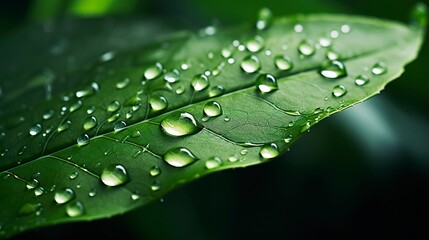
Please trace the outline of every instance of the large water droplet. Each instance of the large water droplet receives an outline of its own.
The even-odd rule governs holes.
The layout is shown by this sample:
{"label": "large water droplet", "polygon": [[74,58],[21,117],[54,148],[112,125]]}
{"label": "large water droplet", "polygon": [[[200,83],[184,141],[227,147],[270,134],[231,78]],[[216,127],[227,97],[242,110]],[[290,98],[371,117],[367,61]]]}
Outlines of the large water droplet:
{"label": "large water droplet", "polygon": [[305,56],[310,56],[314,54],[316,50],[314,43],[311,40],[305,39],[299,43],[298,48],[299,53],[300,53]]}
{"label": "large water droplet", "polygon": [[194,76],[191,82],[191,84],[194,90],[196,91],[200,91],[208,87],[209,83],[208,77],[206,75],[202,74],[197,74],[199,75]]}
{"label": "large water droplet", "polygon": [[166,73],[165,73],[164,77],[165,81],[169,82],[170,83],[174,83],[178,81],[179,81],[180,74],[178,70],[176,69],[174,69],[170,71]]}
{"label": "large water droplet", "polygon": [[166,133],[172,136],[183,136],[193,134],[199,132],[201,129],[198,124],[195,118],[191,113],[185,112],[175,112],[170,114],[162,120],[161,125],[162,130]]}
{"label": "large water droplet", "polygon": [[259,30],[263,30],[267,28],[271,23],[273,16],[273,15],[270,9],[266,8],[261,8],[263,9],[260,9],[256,23],[256,28]]}
{"label": "large water droplet", "polygon": [[369,76],[364,75],[360,75],[356,77],[355,82],[356,85],[361,86],[365,85],[370,81],[368,77]]}
{"label": "large water droplet", "polygon": [[105,185],[110,186],[118,186],[126,183],[129,181],[129,177],[127,172],[125,168],[122,165],[118,164],[114,164],[110,165],[104,169],[103,170],[101,176],[101,180]]}
{"label": "large water droplet", "polygon": [[260,152],[259,152],[262,158],[269,159],[277,157],[279,154],[280,153],[278,147],[275,143],[271,143],[269,144],[265,144],[265,145],[261,147]]}
{"label": "large water droplet", "polygon": [[89,116],[91,117],[88,117],[85,121],[83,125],[83,129],[85,130],[89,130],[93,128],[97,125],[97,119],[93,116]]}
{"label": "large water droplet", "polygon": [[150,170],[149,172],[151,176],[155,177],[156,176],[160,175],[161,173],[161,169],[157,166],[153,166]]}
{"label": "large water droplet", "polygon": [[246,45],[247,49],[251,52],[257,52],[264,48],[264,40],[261,36],[257,35],[247,41]]}
{"label": "large water droplet", "polygon": [[340,78],[348,75],[344,64],[341,62],[337,60],[330,61],[332,60],[325,60],[321,65],[319,72],[323,77],[333,79]]}
{"label": "large water droplet", "polygon": [[184,167],[189,165],[198,160],[198,159],[189,149],[182,147],[177,147],[179,148],[175,148],[171,149],[164,154],[163,159],[170,165],[176,167]]}
{"label": "large water droplet", "polygon": [[79,201],[69,203],[66,207],[66,212],[69,217],[75,217],[79,216],[83,214],[85,210],[84,205]]}
{"label": "large water droplet", "polygon": [[129,85],[130,81],[130,79],[128,78],[126,78],[121,81],[116,83],[116,87],[118,90],[123,89]]}
{"label": "large water droplet", "polygon": [[213,117],[220,116],[222,114],[222,110],[221,106],[218,102],[214,101],[211,101],[206,103],[203,109],[204,114],[209,117]]}
{"label": "large water droplet", "polygon": [[121,107],[121,103],[120,105],[119,101],[115,100],[113,101],[112,102],[108,104],[107,109],[108,112],[114,112],[118,111]]}
{"label": "large water droplet", "polygon": [[218,157],[214,157],[209,159],[205,162],[205,165],[206,169],[214,169],[219,167],[222,163],[221,159]]}
{"label": "large water droplet", "polygon": [[84,134],[77,137],[77,142],[78,146],[82,146],[88,144],[90,140],[89,136],[86,134]]}
{"label": "large water droplet", "polygon": [[380,75],[386,73],[387,69],[386,64],[383,62],[379,62],[375,64],[374,64],[371,70],[371,72],[375,75]]}
{"label": "large water droplet", "polygon": [[29,133],[31,136],[35,136],[37,135],[42,131],[42,127],[41,124],[37,124],[33,126],[29,129]]}
{"label": "large water droplet", "polygon": [[332,91],[332,95],[335,97],[340,97],[344,96],[347,92],[346,88],[342,85],[338,85],[334,87]]}
{"label": "large water droplet", "polygon": [[278,89],[278,86],[277,81],[273,75],[269,74],[263,74],[259,76],[258,77],[255,83],[260,92],[264,93],[268,93],[274,91]]}
{"label": "large water droplet", "polygon": [[157,63],[154,65],[149,67],[144,71],[144,75],[145,79],[150,80],[157,78],[161,74],[163,70],[163,65],[162,67],[161,63]]}
{"label": "large water droplet", "polygon": [[277,55],[274,60],[275,65],[279,70],[286,71],[292,69],[293,65],[291,58],[285,55]]}
{"label": "large water droplet", "polygon": [[54,198],[55,202],[59,204],[63,204],[68,202],[72,200],[75,196],[75,194],[73,190],[69,188],[65,188],[61,190],[56,192],[54,196]]}
{"label": "large water droplet", "polygon": [[243,59],[240,66],[241,66],[242,70],[246,72],[247,73],[253,73],[259,71],[261,67],[260,61],[258,57],[254,55],[249,55]]}

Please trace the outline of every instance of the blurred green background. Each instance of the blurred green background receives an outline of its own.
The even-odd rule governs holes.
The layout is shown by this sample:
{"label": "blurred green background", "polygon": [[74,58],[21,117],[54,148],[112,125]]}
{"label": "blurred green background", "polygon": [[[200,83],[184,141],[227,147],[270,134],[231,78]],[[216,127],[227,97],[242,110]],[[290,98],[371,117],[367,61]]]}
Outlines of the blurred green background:
{"label": "blurred green background", "polygon": [[[406,67],[405,72],[400,78],[389,84],[383,92],[367,101],[331,117],[312,128],[310,133],[303,135],[287,153],[272,162],[252,167],[221,172],[199,179],[170,193],[161,201],[123,215],[91,222],[71,223],[35,230],[15,237],[14,239],[58,239],[66,236],[79,238],[91,233],[99,239],[220,239],[318,239],[323,238],[340,239],[353,239],[371,237],[380,237],[384,239],[429,239],[429,80],[426,72],[429,60],[429,46],[426,40],[417,59]],[[115,19],[159,19],[168,23],[172,29],[186,29],[197,30],[211,24],[226,26],[254,21],[259,9],[268,6],[276,16],[300,13],[332,13],[355,14],[406,22],[416,1],[360,0],[303,0],[299,1],[281,0],[247,1],[218,0],[214,1],[188,0],[141,1],[135,0],[39,0],[1,1],[0,16],[0,38],[4,38],[29,25],[48,22],[63,18],[90,18],[109,17]]]}

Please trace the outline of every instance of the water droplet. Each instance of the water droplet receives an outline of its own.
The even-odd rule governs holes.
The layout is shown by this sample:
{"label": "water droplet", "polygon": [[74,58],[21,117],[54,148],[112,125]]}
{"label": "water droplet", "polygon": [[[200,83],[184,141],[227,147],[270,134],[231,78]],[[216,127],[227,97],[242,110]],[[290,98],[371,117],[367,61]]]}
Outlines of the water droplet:
{"label": "water droplet", "polygon": [[228,58],[227,61],[229,64],[233,64],[235,61],[235,59],[231,57],[232,58]]}
{"label": "water droplet", "polygon": [[178,86],[176,90],[175,91],[176,94],[180,95],[184,93],[186,89],[185,88],[184,86]]}
{"label": "water droplet", "polygon": [[293,138],[292,135],[290,135],[284,139],[285,144],[286,143],[290,143],[291,142]]}
{"label": "water droplet", "polygon": [[346,88],[342,85],[338,85],[334,87],[332,91],[332,95],[335,97],[339,97],[344,96],[347,92]]}
{"label": "water droplet", "polygon": [[339,56],[334,50],[330,49],[328,49],[326,53],[326,57],[330,60],[336,60],[340,57]]}
{"label": "water droplet", "polygon": [[270,9],[266,8],[261,8],[263,9],[260,9],[256,23],[256,28],[259,30],[263,30],[267,28],[271,23],[273,16],[273,15]]}
{"label": "water droplet", "polygon": [[349,33],[351,29],[349,25],[345,24],[343,25],[342,25],[340,29],[342,33]]}
{"label": "water droplet", "polygon": [[224,120],[225,122],[229,122],[230,120],[231,119],[227,116],[225,116]]}
{"label": "water droplet", "polygon": [[133,138],[137,138],[141,136],[141,132],[138,130],[134,131],[133,131],[130,136]]}
{"label": "water droplet", "polygon": [[221,85],[218,85],[214,86],[210,88],[208,93],[209,97],[214,97],[222,95],[225,91],[224,87]]}
{"label": "water droplet", "polygon": [[248,150],[246,149],[242,149],[240,152],[241,155],[246,155],[248,152]]}
{"label": "water droplet", "polygon": [[162,120],[161,125],[162,130],[166,133],[172,136],[183,136],[193,134],[199,132],[201,129],[198,124],[195,118],[191,113],[185,112],[176,112],[169,114],[167,117]]}
{"label": "water droplet", "polygon": [[330,32],[330,37],[334,39],[335,39],[339,37],[339,32],[335,30],[334,30]]}
{"label": "water droplet", "polygon": [[158,62],[154,65],[149,67],[144,71],[144,75],[145,79],[150,80],[157,78],[162,73],[163,69],[163,67],[161,63]]}
{"label": "water droplet", "polygon": [[366,84],[370,81],[368,77],[369,76],[364,75],[360,75],[358,76],[357,76],[355,80],[355,84],[359,86],[362,86]]}
{"label": "water droplet", "polygon": [[72,200],[75,196],[75,194],[73,190],[69,188],[65,188],[60,190],[56,192],[55,191],[54,198],[55,202],[59,204],[64,204]]}
{"label": "water droplet", "polygon": [[54,114],[54,110],[50,109],[52,110],[48,110],[45,114],[43,114],[42,118],[45,120],[47,120],[51,118],[52,118],[52,117]]}
{"label": "water droplet", "polygon": [[264,40],[261,36],[257,35],[247,41],[246,45],[247,49],[251,52],[259,52],[263,47],[264,49]]}
{"label": "water droplet", "polygon": [[69,203],[66,207],[66,212],[69,217],[75,217],[79,216],[83,214],[85,210],[84,205],[79,201]]}
{"label": "water droplet", "polygon": [[45,192],[43,187],[38,187],[34,189],[34,194],[37,198],[37,196],[41,196]]}
{"label": "water droplet", "polygon": [[320,45],[320,46],[325,47],[329,47],[331,44],[331,40],[329,38],[325,38],[323,37],[321,38],[320,38],[318,42]]}
{"label": "water droplet", "polygon": [[206,169],[214,169],[220,166],[222,163],[221,159],[218,157],[214,157],[209,159],[205,162],[205,165]]}
{"label": "water droplet", "polygon": [[101,176],[101,180],[105,185],[110,186],[118,186],[124,184],[129,181],[129,177],[127,172],[125,168],[121,165],[119,164],[112,164],[105,168],[102,172]]}
{"label": "water droplet", "polygon": [[140,194],[137,190],[136,192],[132,193],[131,198],[134,202],[135,201],[139,199],[140,199]]}
{"label": "water droplet", "polygon": [[176,69],[174,69],[170,71],[166,73],[165,72],[164,79],[164,80],[170,83],[174,83],[178,81],[179,81],[180,74],[178,70]]}
{"label": "water droplet", "polygon": [[108,122],[112,122],[117,120],[120,116],[120,114],[118,113],[114,113],[116,114],[112,114],[112,116],[110,116],[107,120]]}
{"label": "water droplet", "polygon": [[252,73],[256,72],[260,70],[261,66],[259,58],[254,55],[250,55],[246,57],[245,57],[241,63],[241,65],[240,65],[243,71],[244,71],[247,73]]}
{"label": "water droplet", "polygon": [[322,63],[320,69],[319,68],[319,73],[326,78],[334,79],[343,77],[347,76],[347,72],[344,64],[341,62],[337,60],[327,60],[323,62]]}
{"label": "water droplet", "polygon": [[386,64],[383,62],[379,62],[375,64],[374,64],[371,71],[374,75],[380,75],[386,73],[387,69]]}
{"label": "water droplet", "polygon": [[232,156],[228,157],[228,161],[231,162],[237,162],[238,161],[238,157],[234,155],[230,155]]}
{"label": "water droplet", "polygon": [[222,110],[221,106],[218,102],[214,101],[211,101],[206,103],[203,109],[205,115],[209,117],[213,117],[220,116],[222,114]]}
{"label": "water droplet", "polygon": [[19,149],[19,150],[17,154],[19,155],[17,156],[19,156],[23,155],[27,148],[27,146],[25,145],[23,146]]}
{"label": "water droplet", "polygon": [[96,196],[97,190],[94,188],[92,189],[88,192],[88,196],[91,197],[92,197]]}
{"label": "water droplet", "polygon": [[94,113],[96,109],[95,106],[91,106],[86,110],[87,114],[93,114]]}
{"label": "water droplet", "polygon": [[198,158],[194,156],[194,155],[189,149],[181,147],[177,147],[179,148],[175,148],[171,149],[164,154],[163,159],[170,165],[176,167],[184,167],[189,165],[198,160]]}
{"label": "water droplet", "polygon": [[269,144],[265,144],[265,145],[261,147],[259,154],[265,159],[269,159],[277,157],[279,154],[280,153],[278,147],[275,143],[271,143]]}
{"label": "water droplet", "polygon": [[155,177],[156,176],[160,175],[161,173],[161,169],[157,166],[153,166],[150,170],[149,172],[151,176]]}
{"label": "water droplet", "polygon": [[69,120],[67,120],[67,121],[59,125],[57,129],[58,132],[61,132],[68,129],[71,125],[71,121]]}
{"label": "water droplet", "polygon": [[299,53],[300,53],[305,56],[310,56],[314,54],[316,50],[314,43],[310,40],[306,39],[308,40],[303,40],[299,43],[298,48]]}
{"label": "water droplet", "polygon": [[42,131],[42,127],[41,124],[37,124],[33,126],[29,129],[29,133],[31,136],[35,136],[37,135]]}
{"label": "water droplet", "polygon": [[303,25],[299,24],[297,24],[294,26],[294,30],[296,33],[300,33],[303,32],[304,28]]}
{"label": "water droplet", "polygon": [[123,89],[129,85],[130,81],[130,79],[128,78],[126,78],[121,81],[116,83],[116,87],[118,90]]}
{"label": "water droplet", "polygon": [[112,102],[108,104],[107,109],[108,112],[114,112],[118,111],[121,107],[121,104],[116,100],[112,101]]}
{"label": "water droplet", "polygon": [[91,117],[86,118],[85,122],[84,120],[83,129],[85,130],[89,130],[93,128],[97,125],[97,119],[93,116],[89,116]]}
{"label": "water droplet", "polygon": [[161,185],[159,181],[157,180],[156,180],[152,183],[151,188],[151,190],[154,191],[158,191],[160,189]]}
{"label": "water droplet", "polygon": [[159,111],[164,109],[168,106],[168,102],[166,98],[164,96],[160,96],[154,95],[156,96],[151,96],[149,100],[149,103],[151,107],[154,111]]}
{"label": "water droplet", "polygon": [[202,74],[197,74],[199,75],[194,76],[191,82],[191,84],[194,90],[196,91],[200,91],[208,87],[209,83],[208,77],[207,76]]}
{"label": "water droplet", "polygon": [[111,51],[109,51],[105,53],[100,56],[100,61],[102,62],[106,62],[114,58],[115,56],[115,52]]}
{"label": "water droplet", "polygon": [[74,112],[82,107],[83,104],[81,100],[78,100],[76,103],[71,106],[70,106],[69,110],[70,112]]}
{"label": "water droplet", "polygon": [[293,65],[291,58],[285,55],[277,55],[274,60],[275,65],[279,70],[286,71],[292,69]]}
{"label": "water droplet", "polygon": [[37,187],[38,187],[39,183],[40,182],[36,179],[30,179],[32,180],[28,181],[26,185],[27,189],[33,189]]}
{"label": "water droplet", "polygon": [[81,136],[77,137],[77,142],[78,146],[82,146],[88,144],[90,140],[88,135],[86,134],[82,134],[84,135],[79,135]]}
{"label": "water droplet", "polygon": [[115,122],[114,125],[114,131],[118,131],[121,130],[126,127],[126,123],[123,121],[117,121],[119,122]]}
{"label": "water droplet", "polygon": [[303,125],[301,126],[300,133],[302,133],[309,132],[311,127],[311,123],[312,122],[308,121]]}
{"label": "water droplet", "polygon": [[223,58],[224,57],[226,59],[230,58],[232,55],[232,50],[229,49],[229,48],[225,48],[221,50],[221,54]]}
{"label": "water droplet", "polygon": [[73,180],[77,178],[79,174],[79,173],[75,171],[76,172],[72,172],[69,176],[70,179]]}
{"label": "water droplet", "polygon": [[269,74],[263,74],[257,77],[255,84],[261,93],[268,93],[274,91],[278,89],[278,86],[277,81],[273,75]]}

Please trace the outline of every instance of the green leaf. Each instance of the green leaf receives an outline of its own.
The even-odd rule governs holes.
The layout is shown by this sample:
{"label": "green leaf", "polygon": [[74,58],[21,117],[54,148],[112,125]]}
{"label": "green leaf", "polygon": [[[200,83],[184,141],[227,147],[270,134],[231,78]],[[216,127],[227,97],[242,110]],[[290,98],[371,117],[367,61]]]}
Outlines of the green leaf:
{"label": "green leaf", "polygon": [[[228,28],[210,26],[196,33],[180,32],[167,35],[152,36],[150,41],[113,51],[107,51],[90,60],[86,58],[70,69],[66,67],[70,58],[61,59],[52,57],[46,68],[32,55],[39,49],[29,49],[19,54],[2,76],[0,139],[0,237],[7,237],[38,227],[68,222],[99,219],[121,214],[159,199],[176,187],[216,171],[266,163],[283,153],[316,123],[335,113],[350,107],[379,93],[388,83],[402,74],[405,65],[416,58],[423,38],[423,27],[357,16],[329,15],[299,15],[273,19],[263,11],[257,23]],[[95,44],[84,47],[74,46],[73,54],[85,56]],[[4,52],[19,40],[11,38],[2,47]],[[20,63],[21,57],[30,57],[28,64]],[[91,41],[102,46],[107,42]],[[54,30],[51,34],[63,34]]]}

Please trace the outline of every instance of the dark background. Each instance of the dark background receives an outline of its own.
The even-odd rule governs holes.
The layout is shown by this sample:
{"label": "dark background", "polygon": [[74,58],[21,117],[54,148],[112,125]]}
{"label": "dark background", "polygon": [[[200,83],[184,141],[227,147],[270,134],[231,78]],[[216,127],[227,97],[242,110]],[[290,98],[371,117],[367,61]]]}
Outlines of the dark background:
{"label": "dark background", "polygon": [[[351,239],[372,238],[395,239],[429,239],[429,78],[426,72],[429,59],[428,43],[426,40],[418,58],[407,66],[403,75],[388,85],[382,93],[363,103],[335,115],[313,127],[309,133],[303,135],[286,154],[268,163],[247,168],[219,172],[197,180],[166,195],[163,200],[119,216],[88,222],[72,223],[38,229],[14,237],[14,239],[50,239],[77,238],[93,235],[100,239],[246,239]],[[417,1],[362,0],[345,1],[335,0],[313,0],[291,1],[282,0],[248,1],[219,0],[213,1],[190,0],[142,1],[134,0],[108,1],[86,0],[95,3],[94,7],[84,7],[84,1],[74,0],[65,1],[37,0],[8,1],[0,0],[0,38],[32,23],[48,21],[65,16],[82,17],[124,16],[155,17],[168,20],[183,28],[196,30],[216,22],[226,26],[253,21],[260,7],[269,7],[276,16],[300,13],[333,13],[356,14],[407,22],[410,11]]]}

